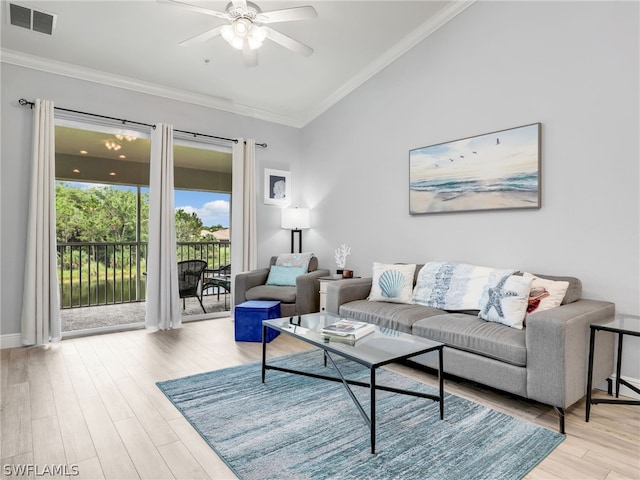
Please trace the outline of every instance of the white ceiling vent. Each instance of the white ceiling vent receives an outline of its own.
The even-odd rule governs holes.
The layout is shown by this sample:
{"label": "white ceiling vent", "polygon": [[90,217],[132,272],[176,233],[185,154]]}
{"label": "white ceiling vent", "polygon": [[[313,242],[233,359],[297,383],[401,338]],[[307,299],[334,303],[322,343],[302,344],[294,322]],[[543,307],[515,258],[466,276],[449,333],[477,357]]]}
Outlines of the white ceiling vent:
{"label": "white ceiling vent", "polygon": [[29,8],[12,3],[9,3],[9,13],[10,23],[13,25],[29,29],[38,32],[51,35],[56,23],[57,15],[49,13],[43,11],[33,10]]}

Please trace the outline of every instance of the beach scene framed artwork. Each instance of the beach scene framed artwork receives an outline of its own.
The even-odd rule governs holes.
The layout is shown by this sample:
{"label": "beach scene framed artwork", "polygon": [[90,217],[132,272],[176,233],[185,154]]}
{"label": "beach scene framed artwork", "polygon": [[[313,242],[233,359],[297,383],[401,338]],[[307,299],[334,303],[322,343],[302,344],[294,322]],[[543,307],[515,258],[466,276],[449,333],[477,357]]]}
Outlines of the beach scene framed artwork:
{"label": "beach scene framed artwork", "polygon": [[290,172],[270,169],[265,169],[264,174],[264,203],[274,205],[289,205],[291,196],[291,181]]}
{"label": "beach scene framed artwork", "polygon": [[529,208],[541,208],[541,155],[541,122],[517,127],[410,150],[409,155],[409,206],[411,214],[419,214]]}

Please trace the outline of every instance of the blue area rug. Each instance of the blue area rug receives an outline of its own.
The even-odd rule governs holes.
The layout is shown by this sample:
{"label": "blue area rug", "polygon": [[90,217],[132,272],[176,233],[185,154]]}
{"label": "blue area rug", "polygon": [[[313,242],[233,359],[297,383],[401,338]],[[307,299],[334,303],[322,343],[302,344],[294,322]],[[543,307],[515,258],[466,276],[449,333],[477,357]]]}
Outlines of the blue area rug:
{"label": "blue area rug", "polygon": [[[269,370],[262,385],[260,362],[157,383],[159,387],[216,452],[241,479],[456,479],[521,479],[564,440],[564,436],[449,394],[445,398],[445,419],[440,421],[438,403],[430,400],[380,391],[377,395],[377,434],[376,455],[370,453],[369,430],[341,384]],[[327,373],[331,367],[324,368],[319,349],[269,360],[269,364],[276,364],[290,368]],[[435,394],[435,389],[386,370],[378,370],[377,383]],[[368,370],[345,360],[336,360],[342,371],[351,379],[368,381]],[[369,411],[369,389],[353,387],[365,410]]]}

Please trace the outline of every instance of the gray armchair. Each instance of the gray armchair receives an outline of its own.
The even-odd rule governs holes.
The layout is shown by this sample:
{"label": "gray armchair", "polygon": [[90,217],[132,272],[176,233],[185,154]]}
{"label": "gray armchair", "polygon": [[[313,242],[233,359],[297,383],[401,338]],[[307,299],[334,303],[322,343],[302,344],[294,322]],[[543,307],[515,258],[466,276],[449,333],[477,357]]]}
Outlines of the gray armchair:
{"label": "gray armchair", "polygon": [[[318,269],[318,259],[314,255],[309,262],[308,273],[300,275],[296,278],[296,286],[288,286],[266,285],[267,279],[269,275],[270,267],[236,274],[233,291],[235,305],[252,300],[276,300],[281,302],[281,313],[282,317],[306,314],[319,311],[319,290],[320,284],[318,277],[329,276],[329,270],[323,269]],[[275,265],[278,256],[272,256],[270,262],[270,266]]]}

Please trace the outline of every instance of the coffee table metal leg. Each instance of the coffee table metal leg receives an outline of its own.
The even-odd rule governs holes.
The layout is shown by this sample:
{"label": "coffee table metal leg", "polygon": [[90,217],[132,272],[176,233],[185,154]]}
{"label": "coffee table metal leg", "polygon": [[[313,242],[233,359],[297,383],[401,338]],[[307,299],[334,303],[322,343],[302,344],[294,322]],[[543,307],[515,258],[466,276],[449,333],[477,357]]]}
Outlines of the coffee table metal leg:
{"label": "coffee table metal leg", "polygon": [[370,422],[371,444],[371,453],[375,455],[376,429],[376,369],[371,367],[370,372],[370,404],[371,402],[370,411]]}
{"label": "coffee table metal leg", "polygon": [[266,365],[266,349],[267,341],[266,343],[267,333],[267,326],[263,324],[262,329],[262,369],[261,373],[262,377],[262,383],[265,383]]}
{"label": "coffee table metal leg", "polygon": [[618,335],[618,348],[617,357],[616,374],[615,397],[619,399],[620,383],[620,379],[622,358],[622,354],[623,334],[621,331]]}
{"label": "coffee table metal leg", "polygon": [[439,382],[439,391],[440,401],[439,399],[440,407],[440,419],[443,420],[444,418],[444,386],[443,363],[443,348],[438,349],[439,359],[439,368],[438,372]]}
{"label": "coffee table metal leg", "polygon": [[585,421],[589,423],[590,412],[592,400],[592,385],[594,353],[595,339],[596,330],[592,328],[590,330],[590,335],[589,358],[588,363],[587,386],[587,393],[585,413]]}

